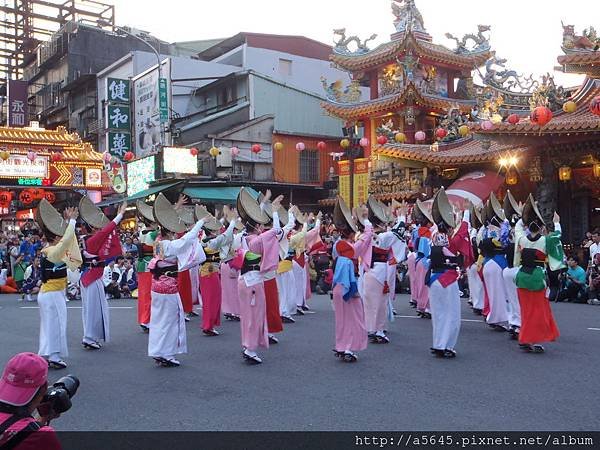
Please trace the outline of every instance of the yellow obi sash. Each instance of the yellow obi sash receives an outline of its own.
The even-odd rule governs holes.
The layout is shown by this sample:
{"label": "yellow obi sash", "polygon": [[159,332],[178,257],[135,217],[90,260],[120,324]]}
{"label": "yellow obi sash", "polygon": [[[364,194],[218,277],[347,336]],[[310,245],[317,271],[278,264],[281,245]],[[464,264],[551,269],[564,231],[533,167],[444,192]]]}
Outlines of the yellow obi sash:
{"label": "yellow obi sash", "polygon": [[46,282],[42,284],[41,289],[41,293],[47,292],[64,291],[67,286],[67,278],[50,279]]}
{"label": "yellow obi sash", "polygon": [[293,269],[293,265],[292,261],[288,260],[283,260],[278,263],[277,271],[278,275],[292,270]]}

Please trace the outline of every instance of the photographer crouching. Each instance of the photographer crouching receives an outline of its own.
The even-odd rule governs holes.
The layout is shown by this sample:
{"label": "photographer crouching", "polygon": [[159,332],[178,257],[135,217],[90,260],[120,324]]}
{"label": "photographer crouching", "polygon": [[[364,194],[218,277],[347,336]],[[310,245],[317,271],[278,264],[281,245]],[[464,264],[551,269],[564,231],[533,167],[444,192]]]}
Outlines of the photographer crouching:
{"label": "photographer crouching", "polygon": [[12,357],[4,369],[0,383],[0,450],[31,450],[35,449],[54,450],[60,450],[61,446],[53,429],[49,424],[51,420],[56,418],[71,407],[71,398],[76,392],[80,382],[76,377],[69,375],[58,380],[52,387],[48,388],[48,362],[38,355],[31,353],[21,353]]}

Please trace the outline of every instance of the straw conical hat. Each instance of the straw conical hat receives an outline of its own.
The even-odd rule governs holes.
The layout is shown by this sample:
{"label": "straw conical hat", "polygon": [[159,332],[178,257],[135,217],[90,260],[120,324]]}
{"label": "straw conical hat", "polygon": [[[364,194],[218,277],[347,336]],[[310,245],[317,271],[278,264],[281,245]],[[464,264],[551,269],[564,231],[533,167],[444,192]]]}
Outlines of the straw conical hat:
{"label": "straw conical hat", "polygon": [[269,217],[261,209],[259,204],[247,191],[244,187],[242,187],[237,198],[237,210],[239,215],[245,223],[259,224],[263,225],[269,223]]}
{"label": "straw conical hat", "polygon": [[513,218],[520,218],[522,215],[522,207],[520,207],[518,203],[510,191],[511,190],[507,190],[506,195],[503,202],[503,209],[506,216],[509,220],[513,221]]}
{"label": "straw conical hat", "polygon": [[359,230],[356,224],[348,207],[341,196],[337,196],[333,214],[333,222],[336,228],[341,231],[346,230],[356,232]]}
{"label": "straw conical hat", "polygon": [[144,202],[140,200],[136,200],[136,206],[138,214],[144,220],[152,223],[156,221],[155,220],[152,206],[148,205]]}
{"label": "straw conical hat", "polygon": [[418,198],[413,209],[413,214],[417,222],[422,222],[425,218],[431,223],[435,223],[431,215],[431,211],[424,202],[421,202]]}
{"label": "straw conical hat", "polygon": [[61,215],[46,199],[42,199],[37,207],[35,214],[35,220],[40,226],[42,230],[47,231],[56,236],[63,236],[67,227],[68,223]]}
{"label": "straw conical hat", "polygon": [[536,202],[531,193],[523,207],[522,213],[522,217],[523,221],[526,226],[534,222],[538,222],[540,226],[545,223],[543,218],[539,210]]}
{"label": "straw conical hat", "polygon": [[375,225],[384,225],[391,221],[392,219],[387,210],[387,206],[377,200],[374,196],[370,195],[367,201],[367,205],[369,213],[369,220]]}
{"label": "straw conical hat", "polygon": [[194,217],[194,207],[192,206],[182,206],[177,210],[176,210],[179,215],[183,221],[186,225],[191,225],[195,224],[196,221]]}
{"label": "straw conical hat", "polygon": [[[288,213],[286,209],[281,205],[277,211],[279,218],[280,224],[285,225],[288,223]],[[266,201],[268,202],[264,202],[264,211],[271,220],[273,217],[273,210],[271,201]],[[261,203],[264,197],[262,193],[259,193],[258,202]]]}
{"label": "straw conical hat", "polygon": [[185,231],[186,227],[185,223],[174,207],[162,193],[159,193],[154,202],[153,211],[156,221],[160,226],[173,233],[180,233]]}
{"label": "straw conical hat", "polygon": [[505,219],[505,215],[501,205],[496,196],[493,192],[490,195],[488,200],[485,206],[485,211],[486,209],[485,215],[487,220],[490,221],[496,217],[501,223]]}
{"label": "straw conical hat", "polygon": [[431,214],[435,224],[444,223],[453,229],[456,225],[456,220],[453,209],[451,205],[443,187],[437,192],[437,193],[433,200]]}
{"label": "straw conical hat", "polygon": [[296,222],[300,224],[304,224],[308,222],[308,216],[306,213],[302,213],[297,206],[295,206],[292,211],[293,214]]}
{"label": "straw conical hat", "polygon": [[203,227],[210,231],[215,232],[219,231],[221,228],[221,223],[210,213],[208,211],[204,205],[196,205],[194,209],[195,220],[205,219],[205,222]]}
{"label": "straw conical hat", "polygon": [[471,203],[470,208],[470,223],[472,228],[479,229],[483,224],[483,223],[480,210],[477,208]]}
{"label": "straw conical hat", "polygon": [[87,224],[93,228],[98,229],[102,228],[109,223],[109,220],[103,212],[92,202],[90,198],[86,196],[82,196],[79,203],[79,212],[81,217]]}

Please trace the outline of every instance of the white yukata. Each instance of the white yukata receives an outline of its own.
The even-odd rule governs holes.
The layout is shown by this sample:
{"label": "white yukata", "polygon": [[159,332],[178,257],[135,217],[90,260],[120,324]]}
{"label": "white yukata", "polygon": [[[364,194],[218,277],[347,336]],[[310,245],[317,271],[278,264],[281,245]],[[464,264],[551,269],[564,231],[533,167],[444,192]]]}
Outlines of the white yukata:
{"label": "white yukata", "polygon": [[[474,263],[469,266],[466,271],[468,282],[470,299],[473,308],[483,312],[485,300],[485,294],[484,285],[479,273],[479,266],[476,259]],[[480,232],[474,228],[470,228],[470,238],[472,243],[474,239],[477,247],[480,241],[480,233],[482,234],[482,227]]]}
{"label": "white yukata", "polygon": [[[185,315],[177,286],[177,278],[162,275],[156,279],[153,274],[151,297],[151,316],[148,347],[148,356],[156,358],[173,359],[176,354],[187,353],[187,345],[185,323]],[[182,272],[205,261],[206,257],[198,236],[204,224],[204,220],[199,220],[194,227],[182,237],[172,241],[162,240],[157,243],[157,254],[148,266],[152,270],[171,266],[174,271]]]}
{"label": "white yukata", "polygon": [[[58,244],[44,248],[41,253],[58,270],[64,270],[64,277],[51,279],[47,279],[43,283],[38,298],[40,317],[39,355],[46,357],[51,361],[58,361],[68,356],[67,337],[67,310],[66,303],[67,269],[75,270],[82,264],[82,259],[75,233],[75,220],[70,220],[65,232]],[[41,269],[44,270],[44,262]]]}
{"label": "white yukata", "polygon": [[[295,219],[292,212],[288,212],[288,222],[283,228],[283,232],[279,242],[279,251],[280,261],[277,272],[276,279],[279,297],[280,316],[290,318],[295,313],[297,308],[296,299],[295,275],[293,269],[293,262],[288,260],[289,252],[289,240],[288,235],[293,229],[295,225]],[[277,229],[281,229],[278,211],[273,211],[273,228]]]}

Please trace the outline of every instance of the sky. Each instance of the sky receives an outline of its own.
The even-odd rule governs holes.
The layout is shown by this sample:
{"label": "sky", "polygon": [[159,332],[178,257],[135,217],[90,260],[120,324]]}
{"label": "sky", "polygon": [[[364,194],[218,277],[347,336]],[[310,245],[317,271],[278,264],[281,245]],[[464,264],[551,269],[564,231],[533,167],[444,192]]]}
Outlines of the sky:
{"label": "sky", "polygon": [[[388,41],[394,30],[390,0],[168,0],[106,0],[116,6],[116,23],[147,31],[168,42],[228,37],[242,31],[263,33],[301,35],[329,44],[333,43],[333,29],[345,27],[347,36],[356,35],[363,39],[374,33],[379,35],[370,47]],[[537,76],[553,71],[557,63],[556,58],[561,52],[562,33],[561,20],[566,24],[574,24],[578,33],[591,25],[600,30],[600,0],[495,0],[415,0],[424,20],[426,29],[433,37],[433,42],[453,47],[454,43],[443,36],[447,31],[458,37],[468,33],[476,33],[478,24],[491,25],[491,44],[497,55],[508,60],[507,67],[523,74],[533,73]],[[579,84],[583,78],[576,75],[566,75],[555,72],[556,82],[567,87]]]}

